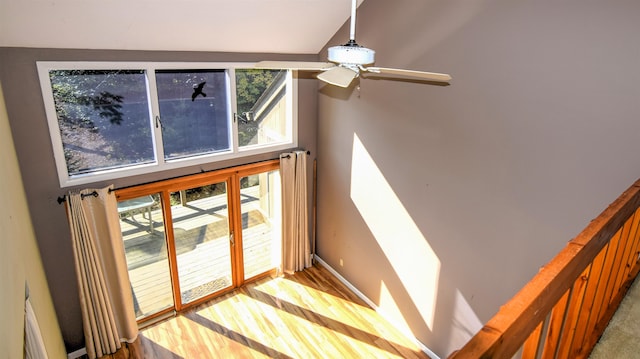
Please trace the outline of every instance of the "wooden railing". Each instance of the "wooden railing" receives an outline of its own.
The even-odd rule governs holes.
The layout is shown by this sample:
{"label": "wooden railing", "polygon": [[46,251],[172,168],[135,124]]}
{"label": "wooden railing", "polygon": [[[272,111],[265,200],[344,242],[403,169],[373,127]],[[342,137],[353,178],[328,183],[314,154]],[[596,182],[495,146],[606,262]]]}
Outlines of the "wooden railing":
{"label": "wooden railing", "polygon": [[580,233],[528,283],[508,302],[497,313],[465,346],[451,355],[448,359],[475,358],[510,358],[519,353],[524,358],[583,358],[589,355],[639,271],[640,239],[640,180],[638,180]]}

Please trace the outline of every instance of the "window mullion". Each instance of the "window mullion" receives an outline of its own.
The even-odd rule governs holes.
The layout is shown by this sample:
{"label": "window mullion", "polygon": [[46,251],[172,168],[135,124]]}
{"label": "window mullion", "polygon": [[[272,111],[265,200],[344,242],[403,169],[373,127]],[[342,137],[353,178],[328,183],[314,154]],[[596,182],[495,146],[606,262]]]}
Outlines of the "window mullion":
{"label": "window mullion", "polygon": [[160,115],[158,95],[155,72],[155,68],[148,67],[147,70],[147,81],[150,103],[151,127],[153,135],[154,152],[158,166],[161,167],[165,164],[165,160],[162,133],[162,119]]}
{"label": "window mullion", "polygon": [[229,119],[231,126],[230,125],[231,130],[230,137],[232,153],[238,153],[239,144],[238,143],[238,123],[237,102],[236,79],[235,68],[232,67],[227,70],[228,78],[229,107],[229,111],[230,119]]}
{"label": "window mullion", "polygon": [[173,286],[174,306],[176,311],[180,311],[182,308],[181,292],[177,262],[177,253],[175,240],[175,236],[173,228],[173,217],[171,207],[170,190],[165,189],[161,192],[162,200],[162,210],[165,226],[165,238],[167,246],[171,279]]}

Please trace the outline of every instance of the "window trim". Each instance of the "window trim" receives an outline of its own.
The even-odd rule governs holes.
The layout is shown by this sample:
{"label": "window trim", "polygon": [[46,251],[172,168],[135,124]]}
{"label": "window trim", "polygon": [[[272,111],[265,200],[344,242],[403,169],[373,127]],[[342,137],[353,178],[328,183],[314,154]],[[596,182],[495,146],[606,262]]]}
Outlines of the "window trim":
{"label": "window trim", "polygon": [[[131,61],[127,62],[81,61],[36,61],[43,99],[59,183],[61,188],[174,169],[233,159],[238,159],[261,154],[294,148],[298,147],[298,102],[297,79],[295,72],[291,71],[287,74],[286,85],[287,117],[291,119],[290,128],[286,128],[291,141],[273,144],[238,146],[238,125],[235,119],[236,102],[235,69],[252,69],[256,63],[250,62],[163,62]],[[49,70],[145,70],[150,116],[150,121],[154,121],[159,114],[159,107],[156,84],[154,75],[156,70],[188,70],[190,69],[225,69],[229,96],[227,103],[229,117],[227,120],[230,126],[230,145],[228,150],[173,159],[165,159],[163,154],[161,129],[150,124],[152,131],[153,151],[156,158],[154,162],[126,166],[71,176],[68,172],[58,120],[55,108]]]}

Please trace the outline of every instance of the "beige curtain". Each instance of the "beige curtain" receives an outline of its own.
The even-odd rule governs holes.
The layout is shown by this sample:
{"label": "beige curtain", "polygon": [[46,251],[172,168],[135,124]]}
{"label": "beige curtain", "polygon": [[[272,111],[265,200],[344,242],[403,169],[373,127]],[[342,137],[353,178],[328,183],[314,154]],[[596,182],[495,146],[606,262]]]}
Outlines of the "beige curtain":
{"label": "beige curtain", "polygon": [[282,186],[283,234],[283,245],[282,252],[283,272],[290,274],[311,266],[311,257],[308,224],[307,175],[307,154],[303,151],[295,151],[281,155],[280,160],[280,166]]}
{"label": "beige curtain", "polygon": [[69,194],[68,199],[69,222],[71,229],[83,322],[87,354],[91,359],[114,353],[120,348],[123,341],[132,342],[137,338],[138,332],[123,243],[119,223],[115,194],[110,192],[108,188],[92,190],[88,189]]}

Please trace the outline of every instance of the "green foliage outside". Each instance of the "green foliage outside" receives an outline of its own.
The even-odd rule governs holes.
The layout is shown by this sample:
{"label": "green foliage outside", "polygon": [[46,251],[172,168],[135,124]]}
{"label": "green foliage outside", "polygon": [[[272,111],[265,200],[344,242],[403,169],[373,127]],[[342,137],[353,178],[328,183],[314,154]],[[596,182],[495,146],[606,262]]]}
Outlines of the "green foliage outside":
{"label": "green foliage outside", "polygon": [[259,125],[252,113],[253,107],[263,94],[273,83],[275,78],[281,71],[277,70],[247,69],[236,71],[236,84],[238,124],[238,142],[240,146],[244,146],[254,144]]}
{"label": "green foliage outside", "polygon": [[125,71],[59,70],[50,72],[54,102],[68,171],[72,174],[87,172],[99,168],[105,168],[153,160],[148,114],[148,106],[143,70]]}

